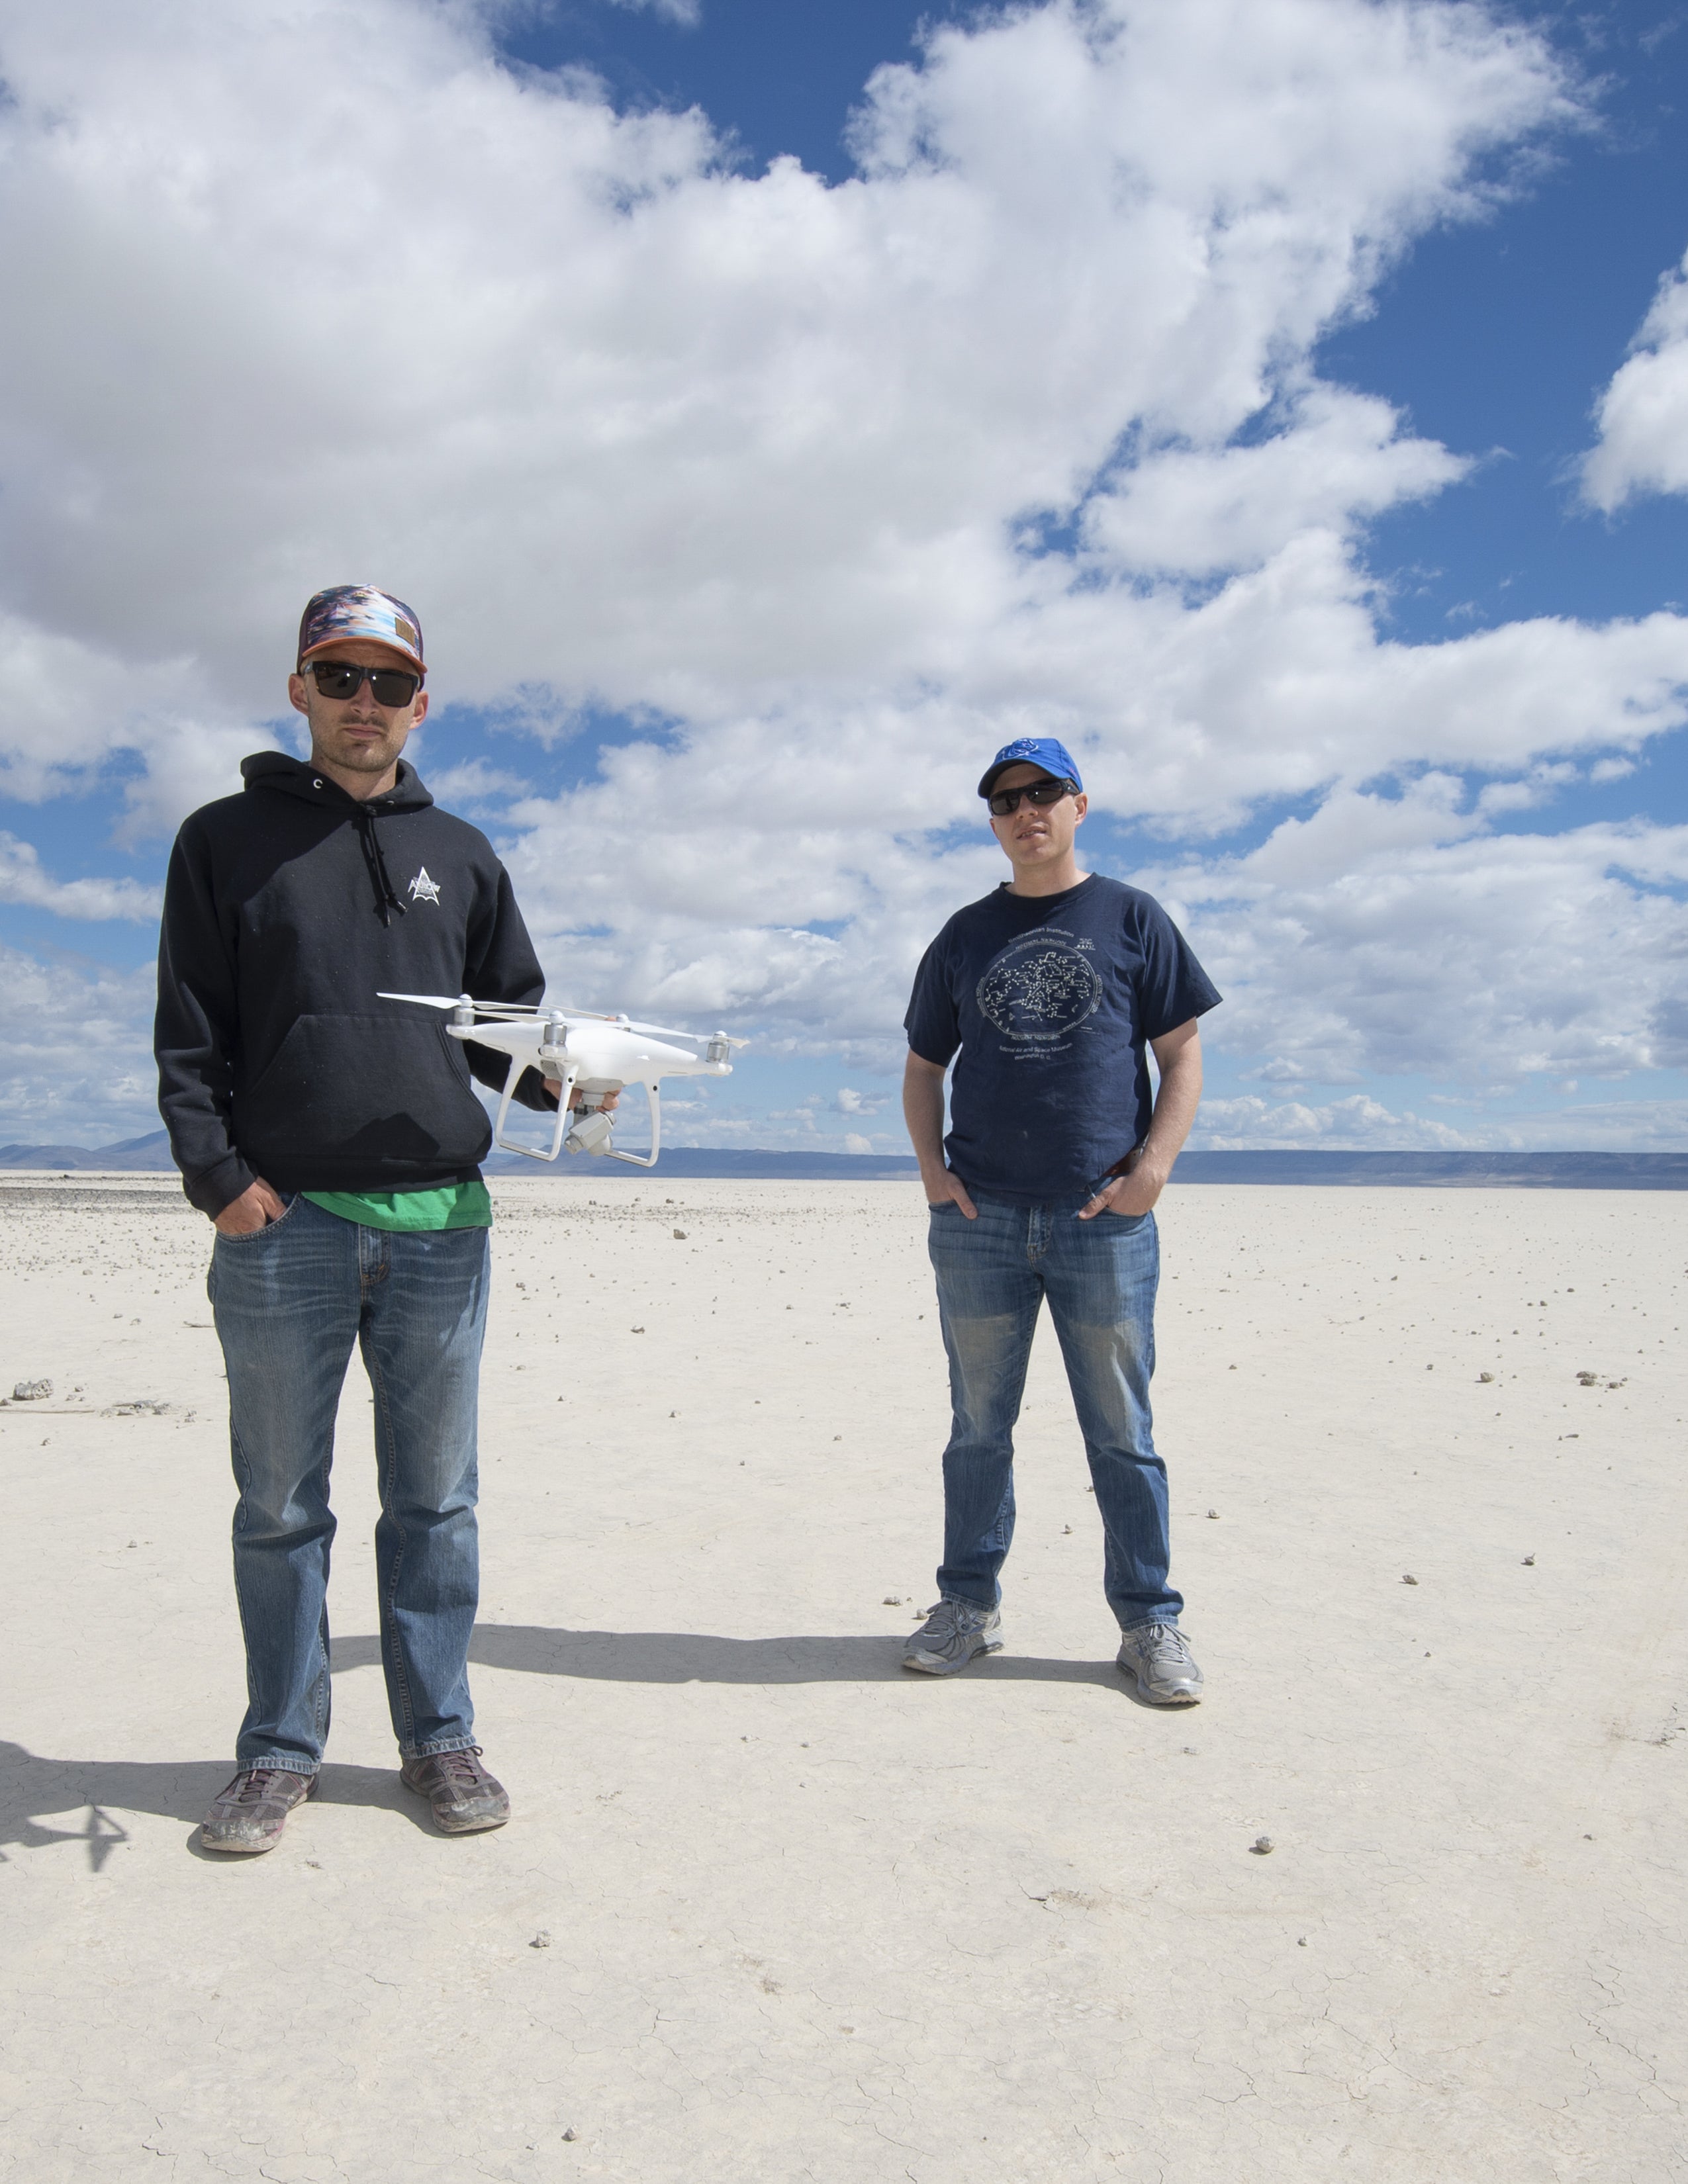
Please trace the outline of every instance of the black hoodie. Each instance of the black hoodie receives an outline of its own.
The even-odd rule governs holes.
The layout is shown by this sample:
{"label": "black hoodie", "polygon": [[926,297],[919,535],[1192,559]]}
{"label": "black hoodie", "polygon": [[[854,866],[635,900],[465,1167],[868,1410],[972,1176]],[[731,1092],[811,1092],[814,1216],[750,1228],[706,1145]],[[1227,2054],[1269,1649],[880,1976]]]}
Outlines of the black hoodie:
{"label": "black hoodie", "polygon": [[[183,823],[170,857],[162,923],[155,1049],[160,1072],[160,1107],[189,1201],[213,1217],[261,1175],[279,1190],[421,1190],[473,1178],[490,1144],[490,1123],[470,1079],[502,1085],[506,1057],[448,1038],[443,1013],[376,998],[382,989],[521,1003],[540,1000],[545,983],[505,871],[480,831],[437,808],[412,767],[401,761],[394,789],[361,804],[306,763],[271,751],[243,760],[244,793],[203,806]],[[538,1078],[529,1072],[517,1095],[530,1107],[544,1105]]]}

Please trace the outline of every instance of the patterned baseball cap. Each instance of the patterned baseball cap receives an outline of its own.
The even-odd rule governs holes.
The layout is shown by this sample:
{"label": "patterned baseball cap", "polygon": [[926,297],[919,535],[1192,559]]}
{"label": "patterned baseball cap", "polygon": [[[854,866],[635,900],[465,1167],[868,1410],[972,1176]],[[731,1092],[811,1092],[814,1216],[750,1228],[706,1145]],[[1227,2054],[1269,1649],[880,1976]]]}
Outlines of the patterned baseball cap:
{"label": "patterned baseball cap", "polygon": [[326,588],[312,596],[304,610],[299,629],[298,658],[300,666],[315,653],[332,643],[352,640],[378,643],[406,656],[419,671],[425,671],[422,637],[418,617],[408,604],[382,591],[365,585],[345,585]]}
{"label": "patterned baseball cap", "polygon": [[1051,777],[1069,781],[1076,792],[1082,792],[1083,785],[1078,767],[1062,744],[1051,738],[1024,738],[1015,740],[1000,749],[979,783],[978,793],[982,799],[989,797],[998,775],[1013,765],[1026,763],[1038,766]]}

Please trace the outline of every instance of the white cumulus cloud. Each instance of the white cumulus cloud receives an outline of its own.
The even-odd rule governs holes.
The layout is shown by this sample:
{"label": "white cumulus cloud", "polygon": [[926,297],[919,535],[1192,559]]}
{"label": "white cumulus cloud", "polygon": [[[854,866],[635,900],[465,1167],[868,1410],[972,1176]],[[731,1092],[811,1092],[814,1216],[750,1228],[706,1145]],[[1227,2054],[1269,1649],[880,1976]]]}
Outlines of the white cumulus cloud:
{"label": "white cumulus cloud", "polygon": [[1614,374],[1596,408],[1597,443],[1584,462],[1584,490],[1595,505],[1608,512],[1641,493],[1688,493],[1688,260],[1664,275],[1652,308],[1635,336],[1630,355]]}
{"label": "white cumulus cloud", "polygon": [[[5,283],[29,301],[0,359],[0,448],[12,521],[0,577],[23,645],[68,647],[90,689],[70,739],[36,703],[6,709],[14,764],[63,770],[127,748],[164,764],[190,686],[208,725],[274,712],[298,602],[322,581],[380,580],[423,610],[441,699],[543,686],[558,703],[655,708],[699,736],[753,713],[794,739],[817,709],[875,753],[918,728],[961,754],[1044,705],[1090,718],[1104,744],[1193,725],[1121,704],[1119,667],[1143,647],[1177,651],[1181,600],[1134,598],[1145,516],[1183,490],[1173,560],[1267,569],[1273,615],[1315,650],[1326,623],[1364,659],[1366,619],[1340,544],[1361,516],[1451,476],[1455,459],[1395,434],[1389,411],[1311,383],[1310,346],[1424,226],[1470,209],[1475,162],[1557,118],[1566,92],[1541,45],[1467,7],[1335,0],[1061,0],[933,34],[922,64],[881,69],[855,121],[860,176],[834,188],[786,159],[756,177],[726,167],[700,115],[617,116],[590,80],[501,69],[476,11],[397,0],[207,9],[199,0],[67,0],[50,13],[4,0]],[[1027,554],[1027,519],[1077,517],[1098,485],[1078,560]],[[1239,750],[1258,737],[1219,688],[1201,690],[1204,737]],[[1140,499],[1119,465],[1131,443],[1147,453]],[[1237,432],[1265,416],[1269,446],[1230,447]],[[92,679],[112,660],[129,685],[103,697]]]}
{"label": "white cumulus cloud", "polygon": [[1688,1062],[1688,827],[1597,824],[1552,836],[1492,833],[1451,777],[1429,773],[1396,798],[1345,790],[1332,796],[1309,821],[1288,820],[1249,855],[1167,866],[1142,877],[1176,907],[1228,1003],[1210,1034],[1221,1050],[1257,1060],[1261,1080],[1284,1089],[1408,1073],[1441,1078],[1478,1099],[1544,1080],[1607,1079]]}
{"label": "white cumulus cloud", "polygon": [[[1453,767],[1493,777],[1499,802],[1535,795],[1556,765],[1620,765],[1683,720],[1688,622],[1535,620],[1427,647],[1390,640],[1364,552],[1371,518],[1457,482],[1466,457],[1409,433],[1387,404],[1319,381],[1315,348],[1426,229],[1491,205],[1508,159],[1573,114],[1575,92],[1539,36],[1450,0],[1045,0],[929,32],[920,59],[874,75],[852,126],[857,173],[833,187],[788,159],[742,172],[698,113],[619,114],[590,76],[507,68],[471,0],[253,0],[0,3],[0,279],[15,305],[0,358],[0,772],[15,796],[69,794],[119,773],[135,842],[235,783],[239,753],[275,736],[299,604],[325,582],[376,581],[421,610],[437,708],[472,701],[493,725],[441,785],[494,821],[559,989],[666,1018],[756,1027],[773,1048],[829,1048],[854,1072],[889,1059],[917,950],[951,909],[999,876],[972,788],[983,757],[1028,728],[1059,733],[1078,753],[1099,808],[1193,842],[1277,797],[1313,798],[1320,816],[1240,866],[1168,852],[1167,868],[1222,961],[1232,1045],[1293,1072],[1401,1067],[1418,1004],[1384,1005],[1372,982],[1399,969],[1414,997],[1439,947],[1461,995],[1472,933],[1434,899],[1501,905],[1519,930],[1496,957],[1482,1015],[1508,1069],[1637,1067],[1669,1046],[1672,965],[1649,958],[1639,1033],[1610,998],[1553,1016],[1522,927],[1528,865],[1579,890],[1604,933],[1668,950],[1674,929],[1622,843],[1526,850],[1422,782],[1390,812],[1365,783]],[[1364,923],[1391,889],[1429,910],[1417,955]],[[552,795],[524,788],[571,738],[581,785]],[[1466,1070],[1474,1043],[1423,1013],[1436,1066]],[[1340,968],[1345,917],[1367,968]]]}
{"label": "white cumulus cloud", "polygon": [[0,830],[0,901],[47,910],[80,922],[114,919],[148,922],[158,917],[161,891],[126,878],[56,880],[45,868],[34,846]]}
{"label": "white cumulus cloud", "polygon": [[0,1067],[0,1139],[14,1142],[106,1143],[157,1129],[156,1075],[151,1067],[150,1032],[156,982],[152,970],[119,971],[64,956],[47,965],[19,950],[0,946],[0,988],[6,1000],[8,1034]]}

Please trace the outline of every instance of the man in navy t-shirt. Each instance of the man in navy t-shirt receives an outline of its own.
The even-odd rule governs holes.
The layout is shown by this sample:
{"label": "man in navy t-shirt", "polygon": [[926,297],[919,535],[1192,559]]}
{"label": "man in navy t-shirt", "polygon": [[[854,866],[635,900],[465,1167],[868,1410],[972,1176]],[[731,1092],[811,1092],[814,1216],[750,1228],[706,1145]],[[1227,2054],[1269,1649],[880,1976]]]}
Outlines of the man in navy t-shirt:
{"label": "man in navy t-shirt", "polygon": [[[1014,1529],[1012,1441],[1039,1309],[1046,1297],[1062,1351],[1105,1530],[1105,1593],[1122,1630],[1119,1664],[1154,1704],[1195,1703],[1204,1680],[1176,1620],[1184,1602],[1170,1585],[1166,1468],[1153,1447],[1149,1398],[1159,1244],[1152,1211],[1194,1120],[1202,1084],[1197,1019],[1220,999],[1174,924],[1149,894],[1078,868],[1073,842],[1088,804],[1072,756],[1053,738],[1022,738],[1000,750],[978,786],[1013,878],[951,917],[922,959],[905,1021],[910,1045],[903,1106],[930,1208],[930,1246],[951,1381],[953,1424],[944,1458],[945,1535],[937,1605],[904,1650],[905,1668],[947,1674],[1001,1646],[999,1577]],[[945,1074],[953,1058],[949,1136],[943,1134]],[[1152,1093],[1145,1049],[1153,1048],[1161,1084]]]}

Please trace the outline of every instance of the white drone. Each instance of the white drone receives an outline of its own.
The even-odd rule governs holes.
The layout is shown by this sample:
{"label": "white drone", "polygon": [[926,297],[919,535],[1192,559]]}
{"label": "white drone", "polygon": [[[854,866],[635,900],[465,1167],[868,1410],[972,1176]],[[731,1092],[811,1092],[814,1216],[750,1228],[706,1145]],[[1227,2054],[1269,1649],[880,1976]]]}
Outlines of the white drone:
{"label": "white drone", "polygon": [[[660,1142],[660,1079],[665,1076],[731,1074],[730,1051],[735,1042],[722,1034],[699,1035],[634,1022],[627,1017],[547,1006],[481,1003],[470,997],[383,993],[376,996],[450,1011],[449,1036],[503,1051],[510,1057],[494,1128],[495,1143],[504,1150],[551,1162],[563,1150],[595,1154],[649,1168],[656,1164]],[[557,1115],[549,1150],[522,1145],[504,1135],[509,1111],[517,1082],[529,1067],[559,1086]],[[652,1135],[648,1158],[613,1148],[611,1117],[602,1110],[604,1098],[634,1083],[643,1084],[649,1099]],[[581,1107],[571,1112],[569,1100],[577,1089],[582,1094]],[[691,1041],[704,1051],[666,1043],[677,1039]]]}

